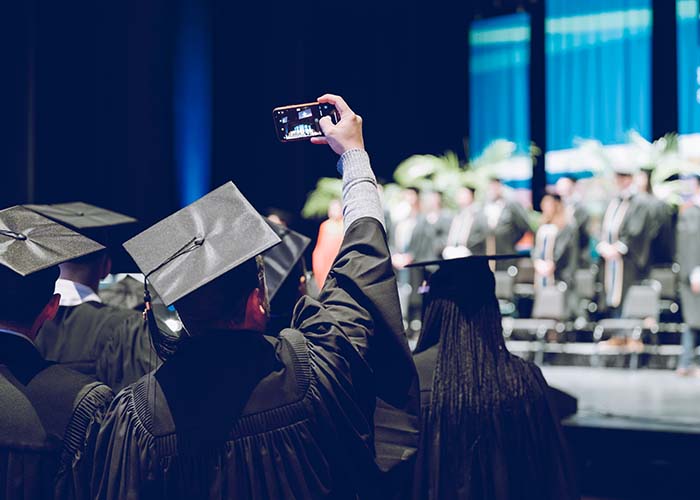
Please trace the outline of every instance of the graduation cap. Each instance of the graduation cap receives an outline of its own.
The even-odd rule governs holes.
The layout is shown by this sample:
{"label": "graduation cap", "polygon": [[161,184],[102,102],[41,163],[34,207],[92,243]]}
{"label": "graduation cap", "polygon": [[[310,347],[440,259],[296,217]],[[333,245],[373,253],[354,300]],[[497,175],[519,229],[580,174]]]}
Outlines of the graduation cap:
{"label": "graduation cap", "polygon": [[267,220],[267,222],[281,240],[281,243],[269,249],[263,253],[263,257],[265,268],[265,280],[269,298],[271,301],[303,257],[304,253],[311,242],[311,239],[288,228]]}
{"label": "graduation cap", "polygon": [[495,277],[489,265],[489,261],[510,260],[522,257],[517,254],[493,254],[491,255],[473,255],[459,258],[418,262],[407,265],[406,267],[433,267],[437,268],[422,286],[420,291],[431,298],[466,299],[472,301],[486,298],[495,294]]}
{"label": "graduation cap", "polygon": [[[129,256],[122,249],[121,242],[133,235],[133,225],[138,222],[135,218],[116,212],[82,202],[72,202],[56,204],[29,204],[23,206],[57,222],[63,224],[87,237],[99,242],[109,249],[112,260],[112,272],[128,272],[135,271],[136,266]],[[132,232],[128,235],[126,227],[130,227]]]}
{"label": "graduation cap", "polygon": [[255,210],[232,182],[228,182],[186,207],[164,219],[126,242],[124,246],[146,278],[145,283],[146,293],[149,282],[167,307],[171,304],[256,256],[280,242],[279,238],[260,214]]}
{"label": "graduation cap", "polygon": [[123,224],[136,223],[137,219],[112,211],[82,202],[70,202],[72,203],[49,204],[40,205],[36,204],[23,205],[27,208],[43,215],[56,221],[78,230],[85,229],[110,227]]}
{"label": "graduation cap", "polygon": [[103,249],[103,245],[92,240],[29,209],[20,206],[16,206],[0,211],[0,265],[6,267],[23,277],[31,274]]}

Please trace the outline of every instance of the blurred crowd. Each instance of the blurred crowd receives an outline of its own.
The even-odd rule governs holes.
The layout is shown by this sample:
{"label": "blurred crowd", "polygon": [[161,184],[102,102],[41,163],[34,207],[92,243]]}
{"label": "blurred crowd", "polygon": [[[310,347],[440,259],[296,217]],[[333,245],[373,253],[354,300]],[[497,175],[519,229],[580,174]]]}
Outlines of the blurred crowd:
{"label": "blurred crowd", "polygon": [[[421,286],[434,268],[406,268],[411,262],[448,259],[484,254],[512,254],[513,258],[492,264],[494,270],[526,277],[532,295],[545,288],[556,288],[566,294],[566,319],[589,318],[621,318],[626,295],[631,286],[648,283],[653,269],[666,269],[677,278],[676,303],[684,313],[675,315],[685,323],[682,338],[683,353],[677,366],[681,374],[694,373],[692,361],[700,319],[700,249],[700,178],[691,170],[672,177],[674,198],[662,185],[663,197],[656,194],[652,181],[654,171],[624,162],[602,175],[589,176],[561,175],[549,185],[537,212],[533,209],[528,191],[511,188],[502,176],[490,174],[479,182],[468,176],[455,177],[447,189],[441,189],[437,182],[400,188],[394,184],[385,185],[384,196],[388,238],[399,285],[399,292],[406,329],[414,337],[421,328],[422,307]],[[593,278],[597,294],[584,303],[577,295],[576,277],[582,270]],[[626,335],[617,335],[607,341],[615,346],[638,342]],[[319,233],[318,249],[329,246],[324,235]],[[314,253],[314,268],[321,266]],[[331,213],[330,220],[342,220]]]}

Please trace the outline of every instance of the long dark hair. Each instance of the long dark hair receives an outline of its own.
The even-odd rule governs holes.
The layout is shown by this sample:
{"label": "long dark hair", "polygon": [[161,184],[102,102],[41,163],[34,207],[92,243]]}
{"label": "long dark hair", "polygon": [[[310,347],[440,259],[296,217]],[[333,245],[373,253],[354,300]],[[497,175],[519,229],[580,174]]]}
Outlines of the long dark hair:
{"label": "long dark hair", "polygon": [[[510,354],[503,339],[499,306],[495,296],[488,294],[480,300],[453,300],[449,298],[433,298],[426,308],[420,349],[424,350],[439,342],[437,360],[433,375],[431,404],[424,414],[425,443],[429,443],[430,483],[431,498],[559,498],[569,498],[564,492],[568,478],[557,463],[561,459],[560,438],[546,401],[546,386],[537,367]],[[542,484],[532,485],[539,480]]]}

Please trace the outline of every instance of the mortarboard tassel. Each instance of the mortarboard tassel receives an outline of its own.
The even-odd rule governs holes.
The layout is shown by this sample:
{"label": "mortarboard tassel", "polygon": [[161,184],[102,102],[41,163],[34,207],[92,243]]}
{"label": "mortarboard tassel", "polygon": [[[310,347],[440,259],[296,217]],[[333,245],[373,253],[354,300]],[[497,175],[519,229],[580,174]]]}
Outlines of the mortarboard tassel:
{"label": "mortarboard tassel", "polygon": [[150,334],[152,345],[161,360],[165,360],[171,356],[176,350],[179,337],[172,336],[159,329],[152,306],[152,299],[147,286],[147,280],[144,280],[144,307],[143,316]]}
{"label": "mortarboard tassel", "polygon": [[204,237],[199,236],[193,238],[160,265],[144,276],[144,306],[143,317],[147,324],[153,347],[161,360],[166,360],[176,352],[179,336],[170,335],[159,328],[155,316],[152,305],[152,299],[147,285],[149,276],[177,258],[200,247],[204,241]]}

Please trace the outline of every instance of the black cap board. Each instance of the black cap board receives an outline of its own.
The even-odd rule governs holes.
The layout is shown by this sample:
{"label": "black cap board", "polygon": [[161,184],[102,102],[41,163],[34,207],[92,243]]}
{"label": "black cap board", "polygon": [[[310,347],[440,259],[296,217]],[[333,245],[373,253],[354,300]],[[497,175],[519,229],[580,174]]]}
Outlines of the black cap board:
{"label": "black cap board", "polygon": [[228,182],[186,207],[164,219],[126,242],[124,246],[146,278],[167,306],[277,244],[281,241],[262,216],[255,210],[232,182]]}
{"label": "black cap board", "polygon": [[281,243],[269,249],[263,253],[263,257],[265,269],[265,280],[269,299],[272,300],[277,293],[284,282],[303,257],[304,253],[310,244],[311,239],[297,232],[268,220],[267,221],[280,239]]}
{"label": "black cap board", "polygon": [[0,211],[0,265],[10,269],[21,276],[25,276],[70,260],[104,249],[104,246],[35,212],[20,206],[16,206]]}
{"label": "black cap board", "polygon": [[60,223],[76,229],[105,228],[123,224],[136,223],[137,219],[99,207],[82,202],[69,202],[71,203],[49,204],[29,204],[24,206],[29,209],[39,213]]}
{"label": "black cap board", "polygon": [[25,207],[66,226],[102,244],[108,249],[112,262],[111,273],[125,273],[137,271],[136,265],[120,244],[135,234],[137,219],[123,214],[82,202],[72,202],[56,204],[32,204],[24,205]]}

